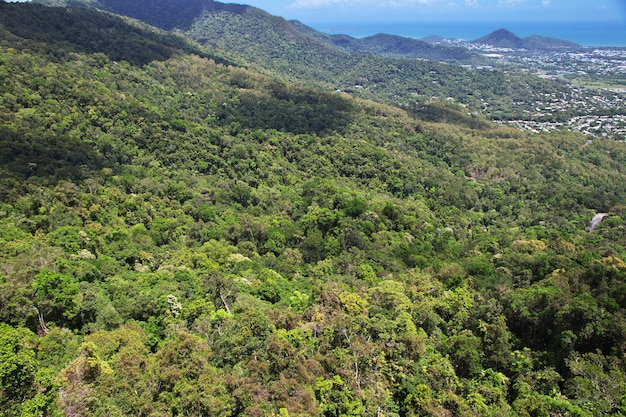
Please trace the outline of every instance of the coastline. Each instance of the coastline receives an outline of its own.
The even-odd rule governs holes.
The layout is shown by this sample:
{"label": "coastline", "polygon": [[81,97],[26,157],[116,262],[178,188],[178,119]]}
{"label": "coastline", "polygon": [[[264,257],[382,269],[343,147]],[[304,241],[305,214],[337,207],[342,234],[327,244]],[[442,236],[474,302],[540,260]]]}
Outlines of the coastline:
{"label": "coastline", "polygon": [[626,26],[619,22],[614,23],[576,22],[565,24],[561,23],[531,22],[504,22],[500,23],[486,22],[426,22],[420,21],[408,22],[302,22],[326,34],[343,34],[358,38],[370,36],[382,33],[420,39],[428,36],[436,35],[446,38],[462,39],[472,41],[488,34],[498,29],[505,28],[520,37],[538,35],[557,38],[577,43],[583,46],[598,47],[609,47],[626,48]]}

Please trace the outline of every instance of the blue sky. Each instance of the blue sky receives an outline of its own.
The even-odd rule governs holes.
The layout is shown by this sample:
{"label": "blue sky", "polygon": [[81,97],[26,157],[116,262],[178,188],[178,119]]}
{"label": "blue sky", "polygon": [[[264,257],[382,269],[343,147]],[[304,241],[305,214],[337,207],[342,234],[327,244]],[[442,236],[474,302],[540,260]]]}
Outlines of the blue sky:
{"label": "blue sky", "polygon": [[409,0],[245,0],[236,2],[258,7],[275,15],[304,22],[326,22],[405,21],[428,21],[455,22],[479,21],[486,22],[494,21],[503,22],[535,21],[554,22],[623,22],[626,26],[626,0]]}
{"label": "blue sky", "polygon": [[223,2],[242,3],[260,8],[272,14],[289,19],[296,19],[325,33],[341,33],[359,37],[381,33],[386,33],[418,38],[431,35],[468,39],[475,39],[497,29],[506,28],[521,36],[537,34],[565,39],[585,45],[602,46],[626,46],[626,0],[238,0],[218,0]]}

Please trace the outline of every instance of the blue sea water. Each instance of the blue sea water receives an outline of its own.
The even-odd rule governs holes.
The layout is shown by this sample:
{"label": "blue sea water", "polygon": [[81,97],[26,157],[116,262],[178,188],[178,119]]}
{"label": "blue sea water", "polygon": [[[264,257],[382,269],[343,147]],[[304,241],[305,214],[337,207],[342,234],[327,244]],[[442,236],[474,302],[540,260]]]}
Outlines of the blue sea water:
{"label": "blue sea water", "polygon": [[356,23],[317,22],[318,23],[306,23],[320,32],[331,34],[344,34],[356,37],[364,37],[382,33],[391,34],[414,38],[421,38],[433,35],[469,40],[475,40],[496,30],[504,28],[514,33],[520,37],[535,35],[548,36],[570,41],[586,46],[617,46],[626,47],[626,25],[622,22],[584,22],[562,23],[518,22],[507,22],[500,24],[495,23],[473,22],[363,22]]}

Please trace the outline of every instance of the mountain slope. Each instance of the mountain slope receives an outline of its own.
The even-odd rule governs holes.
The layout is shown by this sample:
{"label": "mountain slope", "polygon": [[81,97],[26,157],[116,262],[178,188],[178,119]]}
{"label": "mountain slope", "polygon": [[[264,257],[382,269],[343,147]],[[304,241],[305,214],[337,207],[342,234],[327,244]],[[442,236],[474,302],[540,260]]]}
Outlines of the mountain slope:
{"label": "mountain slope", "polygon": [[552,37],[548,37],[537,35],[532,35],[525,38],[525,48],[530,49],[562,49],[566,48],[571,49],[578,49],[583,48],[578,44],[573,42]]}
{"label": "mountain slope", "polygon": [[524,43],[523,39],[519,38],[518,36],[511,32],[505,29],[500,29],[493,32],[478,39],[473,41],[473,43],[481,44],[485,44],[492,45],[497,47],[512,48],[522,48]]}
{"label": "mountain slope", "polygon": [[[625,187],[626,145],[565,132],[532,136],[490,124],[452,102],[414,109],[414,113],[336,93],[294,85],[177,49],[167,58],[134,63],[109,59],[107,42],[77,51],[52,40],[24,38],[18,28],[0,24],[0,391],[4,415],[235,415],[527,415],[529,411],[549,415],[619,415],[626,376],[624,359],[626,256]],[[101,34],[101,26],[72,21],[51,31],[49,39],[68,39],[78,31],[88,40]],[[65,10],[39,8],[24,4],[0,4],[3,13],[13,7],[50,26]],[[119,28],[118,43],[150,43],[152,34]],[[597,211],[610,213],[592,233],[584,230]]]}
{"label": "mountain slope", "polygon": [[528,49],[532,50],[537,49],[551,49],[574,48],[580,48],[580,45],[572,42],[554,38],[535,35],[524,38],[520,38],[513,33],[505,29],[499,29],[485,36],[471,42],[477,44],[485,44],[497,47],[505,48]]}
{"label": "mountain slope", "polygon": [[329,35],[321,33],[297,21],[289,21],[293,26],[301,32],[349,52],[367,52],[396,57],[428,59],[443,62],[463,64],[480,63],[480,58],[466,49],[462,48],[442,46],[435,46],[421,40],[386,34],[379,34],[362,38],[356,38],[346,35]]}
{"label": "mountain slope", "polygon": [[61,50],[90,53],[97,52],[103,53],[113,60],[125,60],[133,64],[140,65],[156,60],[165,60],[179,53],[194,53],[208,58],[209,53],[184,37],[156,30],[152,27],[117,16],[81,8],[64,8],[56,7],[48,9],[43,6],[35,4],[28,4],[18,7],[14,4],[1,2],[0,23],[6,32],[3,40],[5,45],[10,45],[13,41],[22,42],[26,40],[52,45]]}
{"label": "mountain slope", "polygon": [[[121,15],[128,16],[165,30],[180,29],[188,28],[197,16],[201,14],[203,10],[214,7],[214,0],[183,0],[175,2],[171,2],[156,0],[131,1],[115,0],[34,0],[35,3],[43,4],[49,6],[84,6],[96,8]],[[218,3],[218,7],[225,6]],[[233,5],[233,9],[238,7]]]}
{"label": "mountain slope", "polygon": [[[230,13],[238,15],[261,13],[261,11],[249,6],[222,3],[211,0],[186,0],[175,2],[152,0],[141,2],[110,0],[68,0],[63,3],[69,5],[84,5],[131,17],[145,22],[151,25],[167,30],[177,29],[186,31],[190,29],[194,22],[205,13]],[[462,48],[444,47],[435,47],[421,41],[413,39],[380,35],[363,39],[350,38],[348,43],[345,36],[332,36],[323,34],[294,20],[291,25],[307,36],[320,40],[328,45],[334,45],[349,52],[370,52],[403,57],[429,59],[447,62],[457,62],[468,63],[479,60],[478,56]],[[36,0],[37,4],[58,5],[63,2],[57,0]],[[284,23],[277,20],[274,23],[276,29],[285,31]],[[303,43],[302,47],[310,47],[304,39],[300,38],[298,42]],[[266,13],[262,19],[276,19]],[[289,35],[292,41],[296,41],[293,33]]]}
{"label": "mountain slope", "polygon": [[[372,53],[351,53],[310,35],[310,30],[303,33],[285,20],[252,7],[209,2],[201,15],[197,16],[185,34],[206,46],[218,49],[229,56],[230,60],[282,79],[334,90],[339,89],[359,96],[407,106],[433,99],[451,98],[477,109],[482,108],[487,102],[491,112],[501,114],[511,108],[512,103],[529,103],[539,100],[544,92],[556,93],[564,89],[563,85],[553,81],[541,79],[521,72],[475,71],[436,62],[402,58],[390,58]],[[106,8],[109,0],[100,0],[99,5]],[[137,0],[126,2],[131,6]],[[349,44],[355,40],[345,39]],[[51,0],[37,0],[44,3]]]}

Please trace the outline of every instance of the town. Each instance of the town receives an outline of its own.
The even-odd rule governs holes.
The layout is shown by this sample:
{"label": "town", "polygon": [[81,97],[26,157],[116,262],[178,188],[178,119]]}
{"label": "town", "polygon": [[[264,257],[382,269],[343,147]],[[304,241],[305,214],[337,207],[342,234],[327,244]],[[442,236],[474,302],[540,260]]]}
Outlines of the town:
{"label": "town", "polygon": [[468,43],[464,46],[491,58],[497,67],[514,66],[531,72],[543,78],[565,82],[566,88],[561,94],[547,93],[532,103],[513,103],[520,105],[517,118],[497,120],[497,122],[536,132],[542,132],[557,129],[565,129],[582,132],[593,137],[611,138],[622,141],[626,140],[626,48],[594,48],[588,47],[541,50],[534,50],[503,48]]}
{"label": "town", "polygon": [[617,140],[626,140],[626,96],[624,92],[593,89],[572,85],[568,93],[561,94],[559,98],[556,93],[546,94],[544,99],[532,103],[533,110],[522,110],[526,117],[510,120],[496,120],[497,122],[511,125],[535,132],[543,132],[558,129],[574,130],[591,136],[613,138]]}

